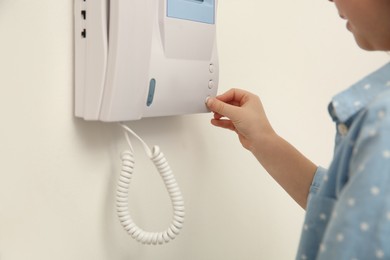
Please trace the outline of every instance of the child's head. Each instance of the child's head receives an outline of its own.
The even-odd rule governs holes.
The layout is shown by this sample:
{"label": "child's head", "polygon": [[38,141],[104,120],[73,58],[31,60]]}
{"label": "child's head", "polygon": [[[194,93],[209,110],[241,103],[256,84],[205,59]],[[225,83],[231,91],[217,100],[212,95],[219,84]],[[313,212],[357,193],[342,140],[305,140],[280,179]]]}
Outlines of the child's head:
{"label": "child's head", "polygon": [[348,29],[352,32],[358,45],[363,49],[368,50],[379,50],[390,51],[390,0],[329,0],[335,3],[339,12],[340,16],[348,21],[347,25]]}

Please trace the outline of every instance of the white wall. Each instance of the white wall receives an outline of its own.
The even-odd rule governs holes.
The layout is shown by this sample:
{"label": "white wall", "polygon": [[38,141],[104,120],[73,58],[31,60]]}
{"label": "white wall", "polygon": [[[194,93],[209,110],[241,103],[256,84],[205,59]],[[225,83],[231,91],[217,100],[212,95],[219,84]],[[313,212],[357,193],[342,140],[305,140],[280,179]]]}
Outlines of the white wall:
{"label": "white wall", "polygon": [[[175,241],[167,245],[154,247],[139,245],[124,232],[116,218],[114,205],[115,185],[119,168],[119,152],[126,147],[121,131],[116,124],[88,123],[73,117],[73,83],[72,0],[1,0],[0,5],[0,159],[0,259],[67,260],[119,260],[126,259],[149,260],[189,260],[294,259],[304,212],[278,187],[250,154],[242,148],[234,134],[209,126],[210,115],[200,115],[144,120],[130,124],[150,144],[159,144],[170,161],[185,196],[187,209],[186,224],[182,233]],[[365,53],[355,46],[353,39],[338,16],[333,5],[327,1],[292,1],[220,0],[218,41],[220,50],[221,71],[220,93],[232,87],[244,88],[261,95],[271,121],[278,132],[317,163],[327,166],[331,158],[334,128],[328,116],[326,107],[331,96],[388,60],[388,56],[382,53]],[[147,229],[163,229],[170,222],[171,212],[169,200],[157,174],[152,169],[137,143],[137,171],[131,192],[131,209],[138,224]]]}

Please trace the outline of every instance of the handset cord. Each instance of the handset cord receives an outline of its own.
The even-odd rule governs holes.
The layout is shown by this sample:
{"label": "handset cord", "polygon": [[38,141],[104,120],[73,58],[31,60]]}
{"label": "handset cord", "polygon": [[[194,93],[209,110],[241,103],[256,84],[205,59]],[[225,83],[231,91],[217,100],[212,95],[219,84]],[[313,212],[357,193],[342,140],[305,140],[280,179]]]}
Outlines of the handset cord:
{"label": "handset cord", "polygon": [[[119,125],[124,129],[125,137],[130,149],[123,152],[121,156],[122,164],[120,177],[117,184],[116,203],[117,214],[122,225],[129,235],[130,235],[139,242],[150,245],[162,244],[174,239],[179,233],[183,225],[185,213],[184,210],[184,200],[176,180],[166,159],[158,146],[154,146],[151,150],[148,146],[137,134],[128,127],[122,123]],[[141,142],[147,155],[154,164],[165,184],[171,200],[173,208],[173,219],[171,224],[165,231],[159,232],[151,232],[145,231],[137,226],[133,221],[130,215],[128,205],[129,187],[134,170],[134,150],[132,146],[129,134],[131,134]]]}

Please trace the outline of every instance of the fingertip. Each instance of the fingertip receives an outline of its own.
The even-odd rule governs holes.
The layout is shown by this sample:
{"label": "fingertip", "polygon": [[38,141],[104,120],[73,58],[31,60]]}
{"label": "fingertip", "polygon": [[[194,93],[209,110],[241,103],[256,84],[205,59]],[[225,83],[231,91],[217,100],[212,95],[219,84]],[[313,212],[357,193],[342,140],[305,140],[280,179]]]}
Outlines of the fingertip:
{"label": "fingertip", "polygon": [[214,119],[211,119],[210,122],[213,126],[217,126],[217,122],[216,121],[218,120]]}
{"label": "fingertip", "polygon": [[223,117],[223,116],[217,113],[214,113],[214,119],[219,120]]}
{"label": "fingertip", "polygon": [[230,120],[220,120],[212,119],[211,122],[212,125],[218,127],[231,130],[235,131],[235,128],[233,124]]}
{"label": "fingertip", "polygon": [[205,102],[208,107],[210,108],[214,102],[214,98],[212,97],[207,97]]}

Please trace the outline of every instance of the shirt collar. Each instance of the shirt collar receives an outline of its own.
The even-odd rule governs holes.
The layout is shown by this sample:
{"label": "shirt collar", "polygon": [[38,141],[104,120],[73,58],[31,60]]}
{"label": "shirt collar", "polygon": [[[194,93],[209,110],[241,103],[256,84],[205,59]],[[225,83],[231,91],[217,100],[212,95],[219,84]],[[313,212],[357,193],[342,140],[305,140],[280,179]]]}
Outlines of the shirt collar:
{"label": "shirt collar", "polygon": [[358,112],[365,107],[378,95],[387,90],[390,90],[390,63],[388,63],[382,67],[351,86],[351,87],[345,90],[334,97],[329,105],[328,109],[330,114],[334,121],[344,123]]}

